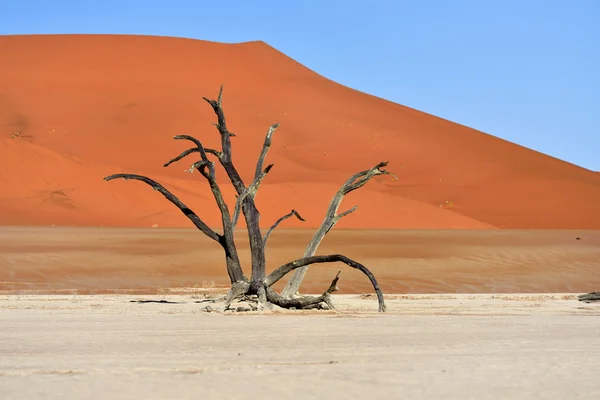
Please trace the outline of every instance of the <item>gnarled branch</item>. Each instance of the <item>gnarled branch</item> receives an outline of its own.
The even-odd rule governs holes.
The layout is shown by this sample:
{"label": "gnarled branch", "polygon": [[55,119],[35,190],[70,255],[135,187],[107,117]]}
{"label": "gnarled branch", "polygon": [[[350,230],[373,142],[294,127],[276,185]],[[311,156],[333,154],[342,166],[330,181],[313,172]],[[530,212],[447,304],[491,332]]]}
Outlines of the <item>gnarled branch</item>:
{"label": "gnarled branch", "polygon": [[233,226],[235,227],[237,224],[241,208],[244,201],[247,198],[254,200],[254,199],[262,181],[266,175],[267,175],[274,165],[270,163],[265,169],[265,170],[256,177],[248,188],[240,195],[238,197],[236,201],[233,218]]}
{"label": "gnarled branch", "polygon": [[382,292],[374,275],[370,272],[368,268],[361,264],[345,256],[338,254],[331,255],[323,255],[307,257],[290,262],[281,266],[271,273],[264,281],[265,286],[270,287],[290,272],[299,268],[313,264],[323,263],[342,262],[355,269],[357,269],[366,275],[371,282],[377,295],[379,304],[379,311],[384,312],[386,308]]}
{"label": "gnarled branch", "polygon": [[200,141],[196,141],[202,160],[194,163],[190,169],[191,173],[195,168],[200,172],[209,183],[211,191],[220,211],[223,229],[222,243],[227,255],[227,259],[231,258],[231,263],[228,263],[228,271],[233,282],[235,282],[246,279],[241,268],[239,258],[235,244],[234,237],[234,226],[232,222],[230,213],[219,186],[215,178],[214,162],[209,161],[202,145]]}
{"label": "gnarled branch", "polygon": [[257,162],[254,179],[256,180],[261,174],[265,158],[272,143],[272,137],[275,131],[279,126],[279,122],[271,126],[267,132],[261,153]]}
{"label": "gnarled branch", "polygon": [[305,222],[306,220],[300,216],[300,215],[296,210],[292,209],[291,212],[279,218],[269,229],[266,233],[263,238],[263,246],[266,247],[266,245],[268,238],[273,231],[275,229],[276,229],[279,224],[285,220],[294,216],[301,221]]}
{"label": "gnarled branch", "polygon": [[213,125],[215,125],[221,136],[222,142],[222,147],[223,157],[227,160],[231,160],[231,143],[230,138],[236,136],[228,130],[226,123],[225,115],[223,111],[222,105],[223,95],[223,85],[221,85],[219,91],[218,100],[214,100],[203,97],[206,102],[210,104],[214,111],[217,116],[217,123]]}
{"label": "gnarled branch", "polygon": [[188,140],[193,142],[196,146],[198,152],[200,153],[201,159],[206,165],[209,171],[211,177],[214,179],[215,175],[214,164],[208,160],[206,151],[204,147],[201,142],[197,139],[189,135],[177,135],[172,139],[179,140]]}
{"label": "gnarled branch", "polygon": [[599,301],[600,301],[600,292],[590,292],[590,293],[578,295],[578,300],[583,302],[588,303]]}
{"label": "gnarled branch", "polygon": [[[340,214],[336,214],[345,195],[363,186],[374,177],[378,175],[394,175],[383,169],[389,162],[381,162],[370,169],[356,173],[345,182],[332,199],[323,221],[321,225],[312,238],[304,253],[304,257],[308,257],[313,256],[325,236],[335,225],[341,218],[354,212],[357,208],[356,206]],[[291,297],[297,294],[301,283],[308,269],[308,266],[296,270],[282,291],[282,295],[286,297]]]}
{"label": "gnarled branch", "polygon": [[[166,167],[175,162],[179,161],[189,155],[193,153],[195,153],[199,152],[199,148],[197,147],[193,147],[182,152],[181,154],[165,163],[163,167]],[[218,158],[219,158],[221,153],[213,149],[211,149],[205,148],[206,153],[214,155]]]}
{"label": "gnarled branch", "polygon": [[183,212],[184,215],[192,221],[196,227],[210,238],[218,242],[220,241],[220,235],[215,232],[202,221],[195,212],[194,212],[163,186],[157,182],[147,177],[134,174],[116,174],[105,177],[104,180],[109,181],[120,178],[127,180],[132,179],[141,181],[151,186],[154,190],[158,191],[168,200]]}
{"label": "gnarled branch", "polygon": [[195,168],[199,171],[208,182],[218,207],[221,213],[221,217],[223,228],[223,235],[220,241],[226,252],[227,268],[229,275],[233,282],[245,280],[235,245],[233,233],[233,227],[229,210],[215,177],[214,163],[208,159],[206,150],[198,139],[188,135],[178,135],[173,138],[179,140],[188,140],[193,142],[196,146],[197,151],[201,157],[201,161],[194,162],[188,171],[192,173]]}

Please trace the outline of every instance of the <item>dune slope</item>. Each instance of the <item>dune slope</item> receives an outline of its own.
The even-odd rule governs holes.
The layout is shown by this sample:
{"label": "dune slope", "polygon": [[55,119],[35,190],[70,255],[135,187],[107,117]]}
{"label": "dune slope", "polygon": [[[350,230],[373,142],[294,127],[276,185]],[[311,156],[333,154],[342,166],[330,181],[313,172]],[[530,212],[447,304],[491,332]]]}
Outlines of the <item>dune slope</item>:
{"label": "dune slope", "polygon": [[[378,178],[347,198],[342,207],[360,206],[358,212],[340,222],[341,227],[370,228],[574,228],[600,229],[600,178],[599,174],[466,127],[347,88],[322,77],[264,43],[225,44],[177,38],[109,35],[33,35],[29,36],[0,36],[0,175],[0,225],[190,226],[189,222],[161,197],[139,182],[104,182],[101,178],[116,171],[150,175],[168,187],[211,225],[220,224],[208,187],[201,177],[185,173],[192,160],[163,168],[164,162],[186,149],[186,144],[171,139],[174,134],[195,134],[209,148],[218,146],[218,135],[211,123],[216,119],[202,97],[215,97],[221,82],[225,85],[224,104],[230,130],[238,135],[233,139],[235,161],[245,181],[249,181],[267,129],[273,122],[281,122],[267,161],[276,165],[256,197],[266,226],[293,207],[309,220],[301,226],[318,226],[331,196],[350,175],[386,159],[400,179]],[[219,180],[227,186],[226,176],[219,168]],[[224,189],[229,202],[234,198],[231,189]],[[300,226],[299,222],[289,221],[288,227]]]}

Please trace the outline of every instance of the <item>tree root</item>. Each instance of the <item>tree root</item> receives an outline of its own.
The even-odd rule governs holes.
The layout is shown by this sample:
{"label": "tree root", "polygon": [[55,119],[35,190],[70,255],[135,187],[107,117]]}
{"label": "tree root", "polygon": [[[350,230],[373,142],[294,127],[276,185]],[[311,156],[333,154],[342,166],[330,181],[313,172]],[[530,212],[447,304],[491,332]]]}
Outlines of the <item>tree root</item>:
{"label": "tree root", "polygon": [[336,310],[331,300],[331,294],[339,289],[337,285],[341,271],[337,274],[326,291],[321,296],[302,296],[291,299],[282,296],[266,285],[259,288],[258,293],[251,293],[251,287],[250,283],[244,281],[236,282],[229,291],[226,296],[217,300],[221,305],[215,307],[208,305],[203,310],[207,312],[246,312],[253,311],[272,310],[277,307],[288,309],[306,310],[310,309],[327,310]]}
{"label": "tree root", "polygon": [[328,289],[321,296],[302,296],[291,298],[285,297],[279,294],[269,287],[265,285],[266,292],[268,301],[271,303],[283,308],[290,309],[325,309],[334,310],[335,308],[331,300],[331,293],[339,290],[337,284],[341,270],[333,280]]}
{"label": "tree root", "polygon": [[228,309],[233,301],[240,298],[248,293],[250,288],[250,284],[245,281],[238,281],[240,282],[235,282],[230,290],[227,294],[225,298],[224,307],[225,310]]}
{"label": "tree root", "polygon": [[600,302],[600,292],[589,292],[591,293],[583,294],[578,296],[578,300],[586,303],[599,302]]}

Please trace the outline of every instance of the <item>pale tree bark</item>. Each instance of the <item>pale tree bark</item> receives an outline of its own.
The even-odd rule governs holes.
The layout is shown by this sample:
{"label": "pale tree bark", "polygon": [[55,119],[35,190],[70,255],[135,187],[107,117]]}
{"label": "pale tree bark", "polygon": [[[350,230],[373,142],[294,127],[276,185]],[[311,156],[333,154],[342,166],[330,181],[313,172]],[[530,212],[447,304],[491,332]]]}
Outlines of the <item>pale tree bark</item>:
{"label": "pale tree bark", "polygon": [[[320,244],[326,235],[335,225],[341,218],[350,214],[356,210],[358,206],[355,206],[348,210],[339,214],[337,213],[340,205],[345,195],[364,186],[370,180],[374,177],[380,175],[394,175],[383,169],[389,163],[385,162],[381,162],[372,168],[355,174],[345,182],[332,199],[323,221],[306,248],[304,257],[314,256]],[[287,297],[292,297],[298,295],[299,288],[308,269],[308,265],[296,270],[286,285],[282,292],[282,296]]]}

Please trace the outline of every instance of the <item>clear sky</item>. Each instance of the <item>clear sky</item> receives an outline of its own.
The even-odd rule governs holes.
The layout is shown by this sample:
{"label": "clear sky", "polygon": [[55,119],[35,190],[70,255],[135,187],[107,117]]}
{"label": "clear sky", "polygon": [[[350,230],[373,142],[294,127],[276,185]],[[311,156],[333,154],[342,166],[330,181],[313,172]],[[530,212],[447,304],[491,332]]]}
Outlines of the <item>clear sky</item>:
{"label": "clear sky", "polygon": [[69,33],[108,33],[176,36],[226,42],[262,40],[324,76],[350,87],[457,122],[593,170],[600,171],[600,0],[344,0],[255,0],[219,1],[87,0],[0,0],[0,34]]}

